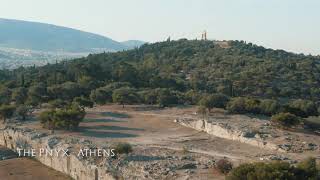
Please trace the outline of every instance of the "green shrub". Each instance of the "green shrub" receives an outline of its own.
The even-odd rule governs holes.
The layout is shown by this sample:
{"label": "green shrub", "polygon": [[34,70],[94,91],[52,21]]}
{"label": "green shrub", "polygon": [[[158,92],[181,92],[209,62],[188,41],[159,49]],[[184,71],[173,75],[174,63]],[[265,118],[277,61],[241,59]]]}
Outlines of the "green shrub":
{"label": "green shrub", "polygon": [[127,87],[124,87],[117,89],[113,91],[112,98],[112,99],[114,103],[118,103],[124,106],[126,104],[130,104],[137,103],[139,100],[139,98],[137,94],[135,89]]}
{"label": "green shrub", "polygon": [[286,179],[294,179],[294,174],[293,167],[291,167],[289,163],[285,162],[274,162],[270,163],[259,163],[247,164],[243,164],[236,168],[231,171],[229,175],[226,179],[229,180],[243,180],[248,179],[261,180],[265,180]]}
{"label": "green shrub", "polygon": [[142,102],[143,103],[153,105],[157,103],[157,97],[158,99],[157,95],[158,96],[155,90],[153,89],[149,89],[151,90],[146,90],[138,92],[139,95]]}
{"label": "green shrub", "polygon": [[314,102],[307,100],[297,99],[299,100],[295,100],[289,103],[289,106],[288,111],[298,116],[302,117],[317,116],[318,114],[318,110],[316,104]]}
{"label": "green shrub", "polygon": [[[320,172],[317,168],[317,166],[316,159],[311,157],[310,157],[305,160],[299,163],[298,162],[297,169],[297,173],[296,171],[297,176],[302,177],[299,179],[303,179],[305,177],[316,177],[318,176]],[[318,178],[320,178],[319,176]]]}
{"label": "green shrub", "polygon": [[313,180],[319,179],[319,171],[316,166],[315,159],[311,158],[299,163],[297,167],[293,166],[286,162],[279,161],[268,163],[250,163],[242,164],[232,170],[226,179],[229,180],[247,180],[245,179],[252,180],[269,180],[282,179],[295,180],[306,179]]}
{"label": "green shrub", "polygon": [[58,129],[73,130],[77,128],[82,120],[83,120],[85,115],[85,111],[81,108],[77,106],[73,105],[64,109],[54,109],[42,112],[39,116],[39,119],[45,128],[52,129]]}
{"label": "green shrub", "polygon": [[106,86],[102,87],[96,89],[91,91],[90,96],[90,100],[98,104],[102,105],[107,103],[111,103],[112,101],[112,95],[114,90],[125,87],[131,87],[131,84],[126,82],[115,82],[113,83],[107,84]]}
{"label": "green shrub", "polygon": [[246,112],[255,114],[259,114],[261,113],[260,106],[260,101],[258,99],[250,98],[245,98],[245,108]]}
{"label": "green shrub", "polygon": [[51,108],[62,108],[68,105],[68,102],[64,101],[60,99],[54,99],[56,100],[49,101],[48,104],[49,104]]}
{"label": "green shrub", "polygon": [[216,167],[221,173],[225,174],[229,173],[232,169],[233,167],[232,163],[226,159],[221,159],[216,163]]}
{"label": "green shrub", "polygon": [[14,91],[12,93],[11,97],[12,101],[14,101],[16,105],[19,105],[24,104],[27,98],[27,89],[23,87],[18,88],[14,89]]}
{"label": "green shrub", "polygon": [[26,116],[27,118],[28,114],[29,116],[32,110],[31,108],[25,105],[21,105],[17,107],[15,112],[17,116],[19,116],[23,121],[26,120]]}
{"label": "green shrub", "polygon": [[198,103],[201,99],[201,95],[200,93],[195,91],[196,90],[191,90],[187,91],[184,95],[184,96],[186,100],[189,104],[193,104],[193,105]]}
{"label": "green shrub", "polygon": [[92,101],[98,104],[102,105],[107,103],[108,102],[112,102],[112,91],[109,89],[107,89],[104,87],[100,88],[99,88],[91,91],[90,97],[91,101]]}
{"label": "green shrub", "polygon": [[201,99],[199,103],[201,106],[206,107],[210,112],[212,108],[225,108],[227,103],[229,100],[230,99],[226,96],[222,94],[211,94],[213,95],[206,96]]}
{"label": "green shrub", "polygon": [[151,89],[145,90],[138,92],[139,96],[139,101],[146,104],[150,104],[152,105],[157,104],[162,107],[165,107],[176,104],[180,104],[188,103],[184,94],[178,91],[173,90],[164,88],[158,88],[156,89]]}
{"label": "green shrub", "polygon": [[268,116],[275,114],[279,111],[280,107],[280,105],[277,100],[273,100],[265,99],[267,100],[263,100],[260,102],[259,109],[260,107],[260,112],[265,115],[269,115]]}
{"label": "green shrub", "polygon": [[246,102],[245,98],[237,97],[238,98],[233,98],[227,103],[227,107],[226,108],[229,112],[234,113],[244,113],[248,112],[246,110]]}
{"label": "green shrub", "polygon": [[280,113],[275,115],[274,114],[271,118],[271,121],[276,124],[286,127],[289,127],[294,126],[300,123],[300,118],[299,118],[293,114],[289,113]]}
{"label": "green shrub", "polygon": [[54,116],[55,110],[46,110],[48,111],[44,111],[40,113],[38,118],[40,121],[40,122],[43,126],[44,127],[50,129],[54,129],[53,122],[54,124]]}
{"label": "green shrub", "polygon": [[128,154],[132,152],[133,151],[132,146],[128,143],[119,143],[114,147],[116,154]]}
{"label": "green shrub", "polygon": [[260,104],[260,101],[256,99],[243,97],[235,97],[237,98],[232,98],[231,101],[228,102],[227,107],[226,109],[230,112],[235,113],[239,113],[241,114],[246,113],[250,113],[259,114],[260,112],[260,107],[259,109]]}
{"label": "green shrub", "polygon": [[85,91],[78,83],[68,81],[66,82],[61,84],[48,87],[47,86],[48,95],[52,98],[60,98],[64,100],[72,101],[73,99],[74,98],[82,95]]}
{"label": "green shrub", "polygon": [[166,107],[170,105],[178,104],[179,100],[176,93],[174,93],[176,92],[166,88],[159,88],[157,89],[156,90],[158,96],[157,97],[157,104],[162,107]]}
{"label": "green shrub", "polygon": [[41,82],[29,87],[28,92],[28,97],[26,103],[33,106],[37,106],[46,101],[48,97],[47,90],[47,88],[45,84]]}
{"label": "green shrub", "polygon": [[12,92],[9,88],[3,87],[5,88],[1,88],[1,85],[0,87],[0,105],[3,104],[9,104],[11,100],[11,96]]}
{"label": "green shrub", "polygon": [[301,109],[293,107],[287,104],[286,104],[282,106],[280,112],[286,113],[290,113],[300,117],[304,117],[305,115],[305,114]]}
{"label": "green shrub", "polygon": [[232,170],[228,176],[225,178],[228,180],[247,180],[250,175],[255,173],[255,168],[256,164],[252,164],[244,163],[246,164],[241,164],[241,165],[233,169]]}
{"label": "green shrub", "polygon": [[78,97],[74,98],[73,103],[76,103],[82,107],[87,107],[92,108],[94,104],[92,101],[82,96],[80,97]]}

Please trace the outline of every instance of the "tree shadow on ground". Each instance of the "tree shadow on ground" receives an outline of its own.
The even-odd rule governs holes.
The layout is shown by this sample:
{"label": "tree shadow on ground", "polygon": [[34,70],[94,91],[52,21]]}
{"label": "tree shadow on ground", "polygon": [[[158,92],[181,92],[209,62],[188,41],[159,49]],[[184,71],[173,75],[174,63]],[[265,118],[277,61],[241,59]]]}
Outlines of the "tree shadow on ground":
{"label": "tree shadow on ground", "polygon": [[136,111],[151,111],[162,110],[165,108],[160,107],[157,105],[146,105],[142,106],[137,106],[132,108]]}
{"label": "tree shadow on ground", "polygon": [[102,112],[101,115],[110,117],[119,118],[129,118],[130,116],[128,114],[122,113],[106,112]]}
{"label": "tree shadow on ground", "polygon": [[124,122],[124,120],[120,120],[105,118],[86,118],[82,121],[85,123],[98,123],[113,122]]}
{"label": "tree shadow on ground", "polygon": [[113,132],[97,131],[85,129],[83,130],[81,130],[81,135],[89,137],[102,138],[124,138],[137,137],[137,135],[126,133]]}
{"label": "tree shadow on ground", "polygon": [[17,118],[8,120],[7,124],[8,123],[17,124],[23,124],[25,125],[38,123],[39,121],[36,116],[29,116],[28,118],[27,116],[25,120],[20,119],[22,118]]}
{"label": "tree shadow on ground", "polygon": [[93,126],[85,127],[82,129],[89,130],[117,130],[121,131],[122,130],[137,131],[144,131],[144,129],[138,128],[131,128],[127,127],[115,126],[101,125],[97,125],[99,126]]}

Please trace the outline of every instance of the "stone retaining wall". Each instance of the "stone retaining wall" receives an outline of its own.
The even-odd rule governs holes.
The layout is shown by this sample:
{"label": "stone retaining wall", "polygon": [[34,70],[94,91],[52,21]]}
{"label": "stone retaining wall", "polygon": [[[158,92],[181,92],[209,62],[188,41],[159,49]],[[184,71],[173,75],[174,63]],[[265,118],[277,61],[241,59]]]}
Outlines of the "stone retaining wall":
{"label": "stone retaining wall", "polygon": [[[111,180],[115,179],[111,174],[111,173],[107,171],[106,167],[99,167],[85,160],[78,158],[76,154],[71,154],[68,157],[64,156],[36,156],[36,159],[43,164],[56,170],[68,175],[76,180]],[[31,149],[50,148],[48,144],[49,136],[39,133],[33,131],[28,129],[22,129],[11,127],[7,127],[7,128],[0,130],[0,145],[4,146],[15,151],[23,144]],[[69,147],[69,144],[59,144],[59,147]]]}
{"label": "stone retaining wall", "polygon": [[235,130],[227,127],[224,127],[224,124],[212,122],[209,122],[205,120],[195,119],[176,119],[175,122],[187,127],[195,129],[199,131],[203,131],[207,133],[218,137],[227,139],[237,141],[255,146],[262,148],[273,150],[277,150],[282,152],[286,152],[285,151],[279,148],[278,145],[263,140],[263,139],[255,137],[245,137],[244,132]]}

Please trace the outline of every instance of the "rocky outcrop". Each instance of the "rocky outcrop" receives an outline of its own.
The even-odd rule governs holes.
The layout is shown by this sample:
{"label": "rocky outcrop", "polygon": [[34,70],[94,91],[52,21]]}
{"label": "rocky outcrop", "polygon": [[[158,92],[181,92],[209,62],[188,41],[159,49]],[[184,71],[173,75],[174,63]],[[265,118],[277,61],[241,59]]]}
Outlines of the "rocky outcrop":
{"label": "rocky outcrop", "polygon": [[10,150],[1,146],[0,147],[0,161],[3,160],[5,160],[15,158],[17,157],[17,154]]}
{"label": "rocky outcrop", "polygon": [[[75,154],[71,154],[68,156],[35,156],[36,159],[43,164],[56,170],[68,175],[73,178],[77,180],[110,180],[115,179],[111,172],[108,171],[107,167],[103,166],[98,166],[91,162],[85,159],[81,159]],[[50,136],[44,133],[38,133],[32,130],[24,128],[25,129],[21,129],[13,127],[6,127],[0,131],[0,145],[4,146],[17,152],[17,148],[28,149],[37,149],[46,148],[50,149],[59,147],[63,148],[67,148],[71,145],[64,143],[58,138]]]}
{"label": "rocky outcrop", "polygon": [[210,122],[206,120],[198,119],[180,118],[182,119],[176,119],[175,122],[187,127],[189,127],[195,129],[199,131],[203,131],[207,133],[218,137],[227,139],[237,141],[255,146],[262,148],[284,152],[285,151],[278,147],[278,145],[274,144],[271,142],[265,141],[264,139],[260,138],[258,134],[255,134],[255,132],[249,131],[243,131],[232,128],[226,123],[216,122]]}

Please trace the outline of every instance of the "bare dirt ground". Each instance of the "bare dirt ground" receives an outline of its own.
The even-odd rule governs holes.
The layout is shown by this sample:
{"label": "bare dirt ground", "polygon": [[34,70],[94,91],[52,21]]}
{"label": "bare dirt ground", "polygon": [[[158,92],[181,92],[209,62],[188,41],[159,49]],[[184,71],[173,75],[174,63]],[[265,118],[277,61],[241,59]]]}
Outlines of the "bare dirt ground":
{"label": "bare dirt ground", "polygon": [[[195,152],[214,156],[229,157],[232,159],[241,161],[243,160],[247,161],[254,158],[262,153],[272,153],[272,151],[260,149],[253,146],[238,142],[217,137],[182,126],[174,122],[174,119],[182,117],[195,117],[196,107],[180,107],[160,109],[156,108],[152,109],[141,106],[129,106],[124,109],[120,106],[114,105],[109,106],[103,106],[88,110],[87,120],[81,124],[82,132],[77,134],[81,136],[94,136],[96,140],[107,138],[114,141],[124,141],[132,143],[166,148],[171,149],[180,149],[185,148]],[[100,122],[95,122],[97,120]]]}
{"label": "bare dirt ground", "polygon": [[43,179],[50,180],[70,180],[72,179],[67,176],[63,175],[63,174],[49,168],[34,160],[26,158],[15,158],[16,155],[11,151],[7,149],[0,146],[0,155],[1,157],[10,158],[5,160],[0,160],[0,179],[3,180],[45,180]]}
{"label": "bare dirt ground", "polygon": [[[255,160],[260,154],[265,153],[267,154],[272,152],[268,150],[257,149],[256,147],[226,139],[220,138],[182,126],[174,122],[174,119],[184,116],[185,117],[192,116],[196,110],[194,107],[180,107],[160,109],[156,107],[140,106],[128,106],[124,107],[116,105],[106,105],[87,110],[87,115],[85,120],[80,125],[80,131],[72,133],[73,136],[81,137],[92,140],[95,142],[102,143],[105,141],[124,142],[128,142],[132,144],[139,145],[176,150],[188,149],[191,152],[199,153],[222,158],[227,157],[237,162],[241,162],[251,160]],[[58,132],[63,134],[64,132]]]}
{"label": "bare dirt ground", "polygon": [[[118,105],[105,105],[87,109],[87,114],[85,119],[80,125],[79,130],[75,132],[55,131],[54,135],[59,136],[65,139],[72,138],[84,139],[89,140],[99,145],[110,144],[110,142],[128,142],[134,146],[134,153],[129,157],[125,157],[125,160],[129,162],[129,166],[124,167],[127,174],[146,173],[143,178],[147,179],[186,179],[224,179],[223,175],[219,173],[210,165],[210,161],[214,162],[223,158],[227,158],[232,161],[235,165],[245,162],[260,161],[262,157],[271,155],[288,156],[292,159],[307,157],[309,153],[303,154],[295,154],[283,153],[278,151],[265,149],[236,141],[221,138],[183,126],[173,121],[178,118],[195,118],[196,107],[178,107],[161,109],[154,106],[127,106],[124,108]],[[36,121],[20,124],[24,126],[48,133],[50,132],[41,128],[40,124]],[[221,116],[222,112],[216,109],[212,116]],[[192,168],[179,167],[184,162],[183,166],[188,166],[192,165]],[[173,168],[174,174],[170,174]],[[158,171],[161,175],[155,175]],[[193,168],[194,163],[197,168]]]}
{"label": "bare dirt ground", "polygon": [[[272,153],[268,150],[264,150],[242,143],[217,137],[186,127],[180,125],[174,122],[176,118],[193,116],[196,111],[196,107],[187,107],[161,108],[146,106],[127,106],[123,108],[119,105],[105,105],[86,110],[87,114],[85,120],[80,124],[79,131],[75,132],[55,131],[55,134],[64,137],[70,136],[75,137],[79,137],[91,140],[97,143],[110,142],[128,142],[135,145],[141,145],[151,147],[165,148],[175,150],[181,150],[186,148],[190,151],[219,157],[229,157],[234,160],[239,161],[245,161],[257,159],[256,157],[262,153]],[[38,122],[32,122],[26,126],[38,129],[40,131],[47,131],[42,129]]]}
{"label": "bare dirt ground", "polygon": [[47,167],[36,161],[30,159],[24,158],[19,158],[17,159],[12,159],[0,161],[0,179],[7,180],[60,180],[70,180],[72,179],[62,174]]}

